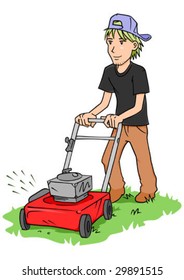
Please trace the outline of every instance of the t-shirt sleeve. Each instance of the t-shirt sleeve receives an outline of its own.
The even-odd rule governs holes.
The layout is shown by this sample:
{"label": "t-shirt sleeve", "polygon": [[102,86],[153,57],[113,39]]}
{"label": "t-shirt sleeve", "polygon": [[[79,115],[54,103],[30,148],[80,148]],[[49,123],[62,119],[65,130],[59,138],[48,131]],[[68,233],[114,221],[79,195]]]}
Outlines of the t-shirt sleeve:
{"label": "t-shirt sleeve", "polygon": [[146,71],[144,68],[140,68],[142,69],[138,69],[140,70],[135,72],[133,76],[133,80],[134,94],[144,93],[148,93],[149,91],[149,87]]}
{"label": "t-shirt sleeve", "polygon": [[110,80],[107,69],[105,68],[103,73],[101,81],[98,88],[106,92],[108,92],[113,93],[114,91],[114,89]]}

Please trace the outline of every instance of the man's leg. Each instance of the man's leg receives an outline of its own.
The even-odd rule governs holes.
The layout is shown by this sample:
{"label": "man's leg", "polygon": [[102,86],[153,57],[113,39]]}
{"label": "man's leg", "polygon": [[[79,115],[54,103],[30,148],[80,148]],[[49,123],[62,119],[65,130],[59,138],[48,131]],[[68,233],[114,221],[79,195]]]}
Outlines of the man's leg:
{"label": "man's leg", "polygon": [[136,199],[137,202],[145,202],[151,198],[154,198],[155,194],[157,190],[157,180],[153,167],[148,142],[148,130],[147,126],[143,126],[131,127],[130,125],[129,130],[129,135],[130,143],[132,147],[136,157],[138,172],[140,180],[141,185],[140,192],[137,196]]}
{"label": "man's leg", "polygon": [[[123,127],[122,132],[120,138],[119,144],[117,150],[110,178],[109,182],[110,188],[111,201],[114,202],[118,200],[124,193],[124,188],[125,184],[121,170],[120,165],[120,160],[122,152],[127,142],[125,138],[124,128]],[[113,145],[114,141],[110,140],[107,145],[102,158],[102,162],[104,166],[105,172],[107,171],[109,161]],[[112,134],[113,138],[116,134],[117,129],[113,129]]]}

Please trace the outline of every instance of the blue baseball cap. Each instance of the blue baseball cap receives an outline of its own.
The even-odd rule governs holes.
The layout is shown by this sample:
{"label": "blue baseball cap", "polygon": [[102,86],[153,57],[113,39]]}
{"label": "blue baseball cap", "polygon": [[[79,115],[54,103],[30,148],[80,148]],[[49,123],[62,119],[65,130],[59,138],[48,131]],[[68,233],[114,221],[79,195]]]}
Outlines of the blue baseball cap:
{"label": "blue baseball cap", "polygon": [[[146,41],[150,40],[152,37],[151,35],[147,34],[139,34],[138,31],[138,25],[134,18],[128,15],[120,14],[115,14],[110,18],[108,28],[105,30],[109,29],[113,29],[125,31],[130,33],[140,38],[141,40]],[[120,21],[121,23],[121,25],[117,25],[116,26],[115,21]]]}

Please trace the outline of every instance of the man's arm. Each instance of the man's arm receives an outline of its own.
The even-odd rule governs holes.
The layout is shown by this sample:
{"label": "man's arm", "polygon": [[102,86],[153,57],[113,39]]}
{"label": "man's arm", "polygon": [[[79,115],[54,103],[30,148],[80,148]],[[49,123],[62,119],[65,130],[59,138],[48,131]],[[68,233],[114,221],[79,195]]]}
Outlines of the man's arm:
{"label": "man's arm", "polygon": [[104,124],[108,127],[117,128],[118,124],[123,121],[123,120],[136,114],[142,110],[143,103],[144,99],[144,94],[141,93],[136,95],[136,99],[135,106],[132,108],[126,111],[120,115],[119,116],[115,115],[107,115],[105,119]]}
{"label": "man's arm", "polygon": [[94,108],[89,112],[88,113],[84,113],[80,114],[75,118],[75,122],[81,124],[79,125],[88,126],[92,126],[92,127],[96,124],[94,123],[89,123],[88,119],[91,118],[96,118],[96,116],[108,107],[112,96],[112,93],[108,92],[104,92],[101,102]]}

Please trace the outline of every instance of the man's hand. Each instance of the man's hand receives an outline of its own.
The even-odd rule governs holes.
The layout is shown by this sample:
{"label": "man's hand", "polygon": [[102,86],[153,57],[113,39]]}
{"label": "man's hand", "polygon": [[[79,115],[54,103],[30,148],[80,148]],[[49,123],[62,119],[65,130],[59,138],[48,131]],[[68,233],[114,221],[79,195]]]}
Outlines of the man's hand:
{"label": "man's hand", "polygon": [[94,127],[95,125],[95,123],[88,122],[90,121],[87,119],[92,118],[96,118],[96,115],[93,114],[89,112],[90,113],[84,113],[80,114],[75,118],[75,122],[83,126],[90,127],[88,126]]}
{"label": "man's hand", "polygon": [[119,123],[123,121],[123,119],[121,115],[119,116],[110,114],[106,116],[105,119],[104,124],[107,125],[105,126],[109,128],[109,127],[113,128],[117,128]]}

